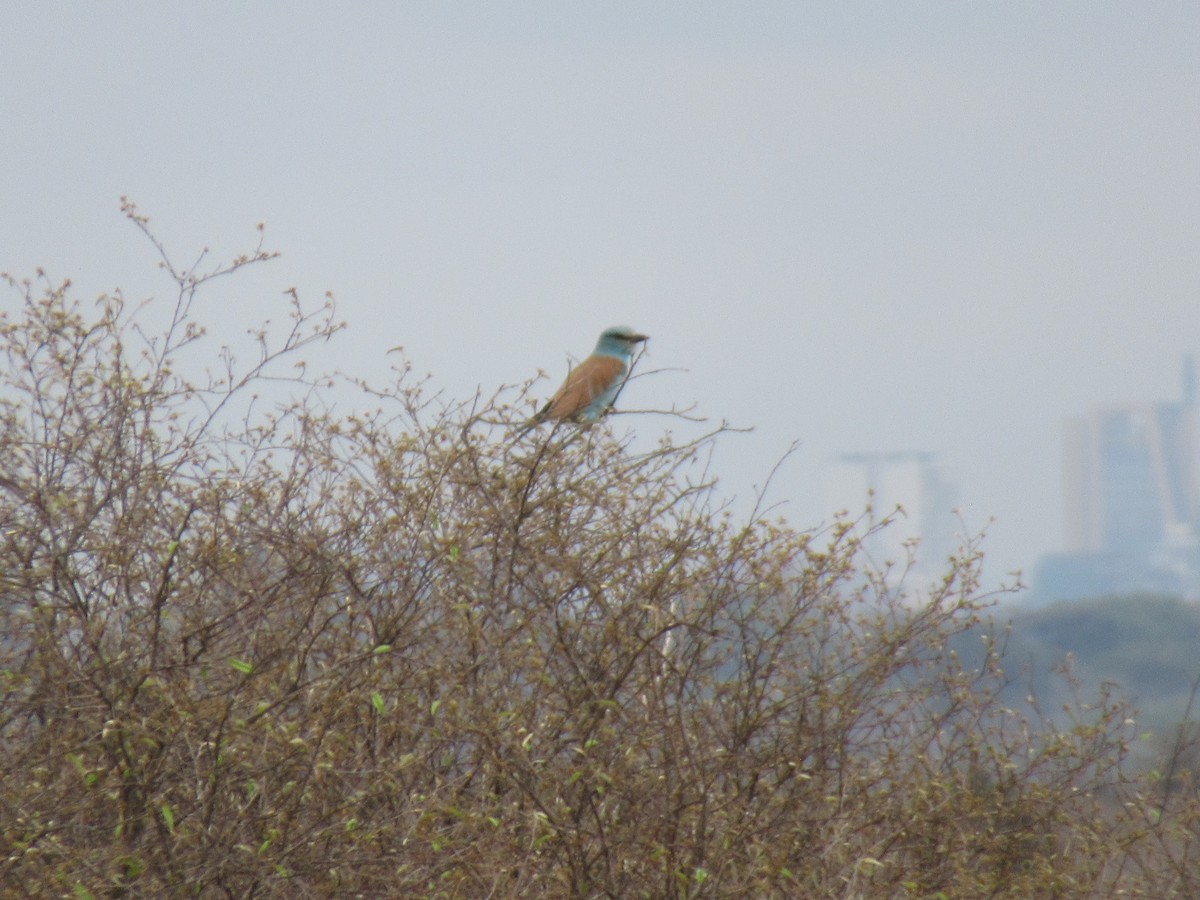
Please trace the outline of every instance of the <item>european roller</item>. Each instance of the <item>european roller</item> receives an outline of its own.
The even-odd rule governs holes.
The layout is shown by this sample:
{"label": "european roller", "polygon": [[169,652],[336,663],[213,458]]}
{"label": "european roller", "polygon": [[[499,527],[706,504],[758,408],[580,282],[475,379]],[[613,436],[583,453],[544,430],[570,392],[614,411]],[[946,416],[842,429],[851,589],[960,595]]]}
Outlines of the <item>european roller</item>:
{"label": "european roller", "polygon": [[612,406],[628,375],[633,351],[636,345],[647,340],[647,336],[636,332],[627,326],[610,327],[602,333],[593,353],[570,371],[561,387],[522,429],[522,433],[545,420],[566,420],[586,423],[595,422]]}

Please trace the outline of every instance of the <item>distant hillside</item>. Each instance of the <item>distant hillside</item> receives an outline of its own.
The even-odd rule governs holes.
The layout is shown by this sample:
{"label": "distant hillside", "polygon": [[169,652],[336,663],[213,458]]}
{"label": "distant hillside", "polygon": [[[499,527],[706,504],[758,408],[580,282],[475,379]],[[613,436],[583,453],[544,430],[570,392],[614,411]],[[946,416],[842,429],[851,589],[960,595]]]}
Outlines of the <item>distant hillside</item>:
{"label": "distant hillside", "polygon": [[[998,639],[1008,623],[1012,626],[1004,656],[1004,667],[1012,681],[1007,691],[1014,706],[1020,706],[1032,689],[1045,713],[1053,714],[1067,697],[1068,688],[1062,677],[1051,671],[1068,661],[1082,698],[1094,697],[1106,681],[1118,686],[1117,694],[1131,701],[1137,711],[1138,731],[1154,733],[1153,742],[1160,746],[1174,739],[1176,725],[1186,717],[1193,685],[1200,676],[1200,605],[1171,597],[1139,594],[1063,602],[1033,609],[1008,606],[996,609],[992,627]],[[976,658],[982,645],[977,630],[961,636],[954,647],[966,659]],[[1200,697],[1190,711],[1191,720],[1200,720]]]}

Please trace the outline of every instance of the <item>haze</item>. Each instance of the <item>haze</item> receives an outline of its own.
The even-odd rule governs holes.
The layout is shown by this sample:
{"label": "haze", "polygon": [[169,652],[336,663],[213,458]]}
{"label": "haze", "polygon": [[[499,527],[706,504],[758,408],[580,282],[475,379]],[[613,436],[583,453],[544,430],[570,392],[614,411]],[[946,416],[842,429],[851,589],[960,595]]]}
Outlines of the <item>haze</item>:
{"label": "haze", "polygon": [[[1200,5],[1171,3],[601,4],[20,4],[8,8],[0,44],[1,271],[72,278],[82,298],[123,286],[135,296],[169,293],[145,241],[118,214],[119,197],[130,196],[182,261],[210,245],[215,258],[252,247],[258,221],[283,257],[249,283],[262,297],[222,311],[236,331],[292,284],[315,302],[331,289],[350,328],[332,349],[332,364],[374,379],[386,371],[388,348],[402,344],[415,370],[453,398],[548,372],[543,395],[606,326],[627,323],[652,334],[647,365],[673,370],[631,384],[620,403],[640,409],[696,404],[698,413],[756,429],[723,441],[714,465],[726,492],[747,498],[794,439],[800,444],[769,492],[799,528],[829,520],[821,486],[831,460],[848,451],[932,450],[951,473],[969,527],[994,519],[985,548],[995,578],[1061,545],[1061,422],[1100,403],[1177,398],[1181,355],[1200,346]],[[673,424],[651,415],[618,419],[618,427],[656,434]]]}

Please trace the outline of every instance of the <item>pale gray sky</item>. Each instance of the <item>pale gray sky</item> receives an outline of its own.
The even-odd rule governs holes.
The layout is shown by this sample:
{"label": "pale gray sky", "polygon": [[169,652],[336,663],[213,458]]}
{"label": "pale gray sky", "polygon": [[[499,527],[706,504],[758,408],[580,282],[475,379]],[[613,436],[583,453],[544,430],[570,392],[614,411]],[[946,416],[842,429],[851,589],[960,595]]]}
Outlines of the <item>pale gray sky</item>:
{"label": "pale gray sky", "polygon": [[[540,367],[560,378],[568,354],[586,355],[602,327],[625,322],[651,333],[650,364],[687,369],[633,384],[622,403],[651,408],[695,401],[701,413],[757,428],[725,442],[716,463],[729,491],[746,496],[794,438],[802,444],[772,492],[798,527],[823,521],[821,480],[828,460],[847,450],[933,449],[957,479],[968,523],[997,519],[987,544],[994,575],[1060,546],[1060,422],[1096,403],[1177,397],[1180,354],[1200,348],[1200,3],[787,3],[10,3],[0,29],[0,270],[71,277],[85,298],[121,285],[135,294],[163,293],[148,247],[118,213],[119,196],[130,195],[181,259],[209,244],[217,254],[245,250],[260,220],[284,258],[240,288],[228,320],[240,328],[248,311],[293,284],[315,300],[332,289],[350,326],[333,353],[344,370],[379,377],[388,347],[403,344],[415,369],[453,397],[527,378]],[[620,422],[657,433],[668,423],[648,417]]]}

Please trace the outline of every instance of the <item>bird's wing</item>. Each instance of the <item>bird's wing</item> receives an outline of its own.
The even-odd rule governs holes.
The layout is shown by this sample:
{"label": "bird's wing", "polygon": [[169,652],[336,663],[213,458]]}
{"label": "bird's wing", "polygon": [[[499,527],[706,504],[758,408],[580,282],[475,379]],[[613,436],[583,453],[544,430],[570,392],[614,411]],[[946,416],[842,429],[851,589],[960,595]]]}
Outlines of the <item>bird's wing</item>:
{"label": "bird's wing", "polygon": [[578,414],[613,385],[625,372],[626,366],[619,358],[603,356],[591,356],[569,373],[564,383],[548,404],[544,416],[550,418],[569,418]]}

